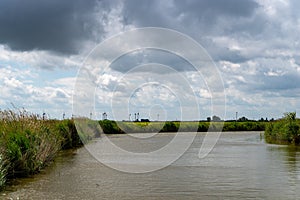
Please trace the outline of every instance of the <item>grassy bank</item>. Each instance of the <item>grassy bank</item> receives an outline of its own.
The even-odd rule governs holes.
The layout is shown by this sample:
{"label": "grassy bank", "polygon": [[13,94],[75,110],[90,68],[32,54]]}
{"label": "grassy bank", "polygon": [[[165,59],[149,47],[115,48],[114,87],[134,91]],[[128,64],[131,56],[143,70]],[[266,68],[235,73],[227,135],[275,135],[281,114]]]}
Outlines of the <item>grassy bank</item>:
{"label": "grassy bank", "polygon": [[269,143],[278,144],[287,144],[300,145],[300,120],[296,119],[296,115],[295,111],[290,113],[285,113],[283,118],[274,122],[269,123],[266,127],[265,134],[265,141]]}
{"label": "grassy bank", "polygon": [[38,172],[52,161],[60,150],[74,148],[81,146],[90,139],[95,137],[99,137],[102,131],[99,128],[99,123],[102,128],[104,133],[109,134],[135,133],[158,132],[195,132],[218,131],[222,129],[224,131],[260,131],[264,130],[266,122],[249,121],[245,122],[213,122],[180,122],[176,121],[160,122],[119,122],[108,120],[94,121],[84,118],[76,119],[76,126],[74,120],[44,120],[40,116],[21,110],[14,112],[10,110],[6,111],[0,111],[0,188],[4,186],[7,179],[34,174]]}
{"label": "grassy bank", "polygon": [[39,172],[44,167],[52,160],[61,149],[67,149],[76,147],[82,145],[81,141],[77,133],[74,122],[70,120],[65,120],[61,121],[55,120],[43,120],[40,116],[26,112],[25,110],[16,111],[16,112],[9,110],[7,111],[0,111],[0,187],[4,186],[7,179],[16,177],[25,176]]}
{"label": "grassy bank", "polygon": [[200,122],[195,121],[191,122],[184,121],[182,122],[177,121],[157,122],[119,122],[107,120],[99,121],[99,122],[105,134],[138,133],[161,132],[178,132],[176,131],[185,132],[195,132],[220,131],[222,128],[222,131],[264,131],[266,122],[251,121],[243,122]]}

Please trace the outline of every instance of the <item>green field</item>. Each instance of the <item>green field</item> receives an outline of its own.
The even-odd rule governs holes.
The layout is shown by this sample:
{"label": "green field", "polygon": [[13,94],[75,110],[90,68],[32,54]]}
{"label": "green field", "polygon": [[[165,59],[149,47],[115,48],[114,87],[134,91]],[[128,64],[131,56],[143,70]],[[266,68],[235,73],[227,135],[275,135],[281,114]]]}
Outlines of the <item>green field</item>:
{"label": "green field", "polygon": [[185,132],[196,132],[219,131],[264,131],[266,122],[251,121],[243,122],[208,122],[200,121],[202,122],[194,121],[189,122],[187,121],[180,122],[178,121],[156,122],[119,122],[107,120],[102,120],[104,121],[99,121],[104,133],[109,134],[132,133],[136,133],[159,132],[178,132],[176,131]]}

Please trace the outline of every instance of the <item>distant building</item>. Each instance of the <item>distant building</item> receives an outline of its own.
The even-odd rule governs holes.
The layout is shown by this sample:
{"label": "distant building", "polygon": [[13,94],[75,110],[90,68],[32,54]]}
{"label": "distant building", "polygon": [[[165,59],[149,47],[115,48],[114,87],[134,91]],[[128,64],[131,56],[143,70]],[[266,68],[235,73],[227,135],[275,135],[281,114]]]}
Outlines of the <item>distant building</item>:
{"label": "distant building", "polygon": [[221,121],[221,118],[217,116],[214,115],[212,118],[212,121],[217,122]]}

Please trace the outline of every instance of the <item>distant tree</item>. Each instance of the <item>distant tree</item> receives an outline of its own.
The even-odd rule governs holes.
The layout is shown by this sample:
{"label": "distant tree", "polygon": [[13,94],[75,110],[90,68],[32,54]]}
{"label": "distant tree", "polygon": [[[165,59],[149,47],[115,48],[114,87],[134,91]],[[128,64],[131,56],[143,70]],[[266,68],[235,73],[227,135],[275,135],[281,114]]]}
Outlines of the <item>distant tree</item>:
{"label": "distant tree", "polygon": [[264,118],[259,119],[261,120],[257,120],[260,122],[264,122]]}
{"label": "distant tree", "polygon": [[249,121],[249,119],[243,116],[244,117],[239,118],[238,121],[241,122]]}
{"label": "distant tree", "polygon": [[207,122],[210,122],[211,121],[211,117],[207,117]]}
{"label": "distant tree", "polygon": [[292,121],[296,119],[296,112],[287,112],[289,113],[284,113],[284,118]]}

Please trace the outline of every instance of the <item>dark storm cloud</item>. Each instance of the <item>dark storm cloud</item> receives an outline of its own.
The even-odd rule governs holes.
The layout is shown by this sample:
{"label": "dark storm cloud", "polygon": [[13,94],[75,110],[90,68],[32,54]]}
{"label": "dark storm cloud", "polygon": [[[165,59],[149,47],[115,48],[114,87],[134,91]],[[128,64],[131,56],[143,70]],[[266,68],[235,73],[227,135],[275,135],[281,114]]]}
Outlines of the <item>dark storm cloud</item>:
{"label": "dark storm cloud", "polygon": [[142,0],[138,1],[134,0],[129,0],[124,2],[123,15],[124,23],[133,24],[139,27],[148,26],[160,26],[177,30],[190,36],[202,44],[209,52],[215,61],[222,60],[226,60],[234,62],[244,62],[249,59],[237,51],[230,51],[227,47],[219,46],[209,39],[209,37],[222,36],[228,36],[234,38],[243,37],[246,32],[246,37],[249,35],[258,35],[263,31],[265,22],[264,16],[256,16],[256,10],[261,6],[253,0],[198,0],[191,1],[193,0],[184,1],[180,0],[168,1],[161,1],[157,0],[153,1]]}
{"label": "dark storm cloud", "polygon": [[21,0],[0,0],[0,43],[5,44],[13,50],[18,50],[23,51],[36,49],[43,50],[50,50],[55,52],[68,53],[77,53],[80,47],[82,41],[89,39],[93,36],[94,27],[96,22],[93,15],[94,9],[97,3],[95,0],[29,0],[25,1]]}
{"label": "dark storm cloud", "polygon": [[221,16],[242,17],[248,17],[252,15],[254,10],[258,7],[258,5],[255,1],[251,0],[225,0],[227,1],[222,0],[200,1],[187,1],[175,0],[175,4],[178,9],[178,12],[183,12],[192,13],[201,17],[202,16],[208,16],[209,18],[213,18]]}
{"label": "dark storm cloud", "polygon": [[[25,1],[19,0],[0,0],[0,44],[5,44],[13,50],[28,51],[36,49],[43,50],[50,50],[56,52],[71,54],[78,53],[83,43],[87,41],[100,41],[105,34],[101,22],[107,20],[105,14],[109,13],[110,9],[118,6],[122,2],[123,6],[120,15],[123,23],[139,27],[150,26],[160,26],[175,29],[191,35],[193,37],[198,34],[204,35],[209,33],[209,29],[213,32],[217,32],[214,27],[221,26],[215,21],[224,17],[237,18],[245,18],[251,16],[259,4],[251,0],[237,0],[189,1],[157,1],[134,0],[122,1],[75,0],[29,0]],[[98,11],[98,15],[94,14]]]}
{"label": "dark storm cloud", "polygon": [[127,0],[124,5],[124,16],[125,22],[133,22],[139,25],[148,26],[157,26],[164,25],[168,27],[177,20],[175,19],[181,15],[182,17],[190,21],[187,23],[192,23],[196,21],[200,21],[212,25],[211,22],[217,18],[222,17],[248,17],[252,15],[254,11],[258,6],[257,2],[250,0],[227,0],[197,1],[188,1],[176,0],[168,5],[167,3],[168,1],[163,2],[158,0],[154,1],[140,0]]}

